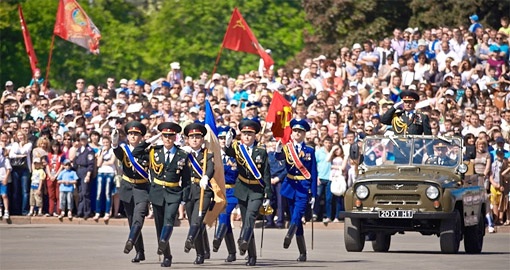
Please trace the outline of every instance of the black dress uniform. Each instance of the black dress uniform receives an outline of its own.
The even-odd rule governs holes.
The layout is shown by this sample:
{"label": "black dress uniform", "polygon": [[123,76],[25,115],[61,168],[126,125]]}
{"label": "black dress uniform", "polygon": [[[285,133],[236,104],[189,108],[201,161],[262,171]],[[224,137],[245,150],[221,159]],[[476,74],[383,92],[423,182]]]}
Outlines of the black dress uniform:
{"label": "black dress uniform", "polygon": [[[148,207],[148,200],[149,184],[148,179],[144,176],[134,167],[139,165],[145,172],[148,164],[147,156],[133,157],[137,164],[133,164],[130,159],[127,152],[131,153],[135,147],[123,143],[117,147],[113,148],[114,153],[119,161],[121,161],[123,173],[119,191],[119,197],[123,204],[125,212],[129,223],[130,231],[124,252],[129,253],[134,245],[135,249],[137,253],[132,262],[136,263],[145,260],[143,238],[141,232]],[[133,121],[127,124],[124,129],[126,133],[135,132],[140,133],[142,137],[146,132],[146,128],[141,122]]]}
{"label": "black dress uniform", "polygon": [[[151,184],[149,195],[149,199],[153,207],[158,243],[158,248],[157,253],[165,255],[161,266],[166,267],[171,266],[172,261],[172,257],[169,244],[169,240],[173,231],[174,223],[180,203],[183,202],[189,193],[190,177],[190,171],[187,165],[188,161],[188,154],[175,145],[171,148],[167,149],[162,145],[152,146],[144,140],[132,151],[135,156],[149,156],[149,164]],[[181,131],[181,127],[177,123],[166,122],[158,125],[158,129],[164,136],[175,135]]]}
{"label": "black dress uniform", "polygon": [[[201,210],[199,209],[201,189],[200,185],[200,181],[203,177],[207,176],[210,181],[214,174],[214,162],[213,158],[214,154],[212,152],[208,152],[206,157],[204,157],[205,149],[202,148],[196,151],[194,150],[190,153],[188,165],[191,172],[191,181],[189,198],[186,201],[186,210],[190,226],[188,234],[186,238],[184,252],[189,252],[191,248],[195,248],[197,257],[193,264],[203,264],[204,262],[206,250],[204,238],[205,225],[203,222],[206,213],[214,196],[209,183],[204,190],[203,204]],[[192,123],[185,127],[184,134],[186,136],[198,135],[205,136],[207,132],[205,126],[199,123]],[[199,174],[193,164],[203,170],[204,158],[206,158],[206,167],[203,174]]]}
{"label": "black dress uniform", "polygon": [[[95,159],[95,153],[93,149],[88,145],[87,146],[79,148],[77,153],[73,162],[76,172],[79,178],[78,184],[77,184],[79,196],[79,203],[77,209],[77,215],[82,216],[86,219],[90,216],[91,212],[90,189],[91,184],[90,180],[94,177]],[[88,136],[85,134],[80,135],[80,140],[87,140]],[[85,179],[88,172],[89,174],[89,181],[85,184]]]}
{"label": "black dress uniform", "polygon": [[[243,224],[239,240],[238,241],[240,253],[243,256],[248,249],[248,261],[246,264],[252,266],[256,264],[256,250],[253,232],[256,218],[263,198],[271,198],[272,193],[270,177],[271,177],[268,159],[268,155],[264,147],[258,146],[256,141],[252,146],[241,146],[241,143],[236,141],[230,147],[226,148],[226,154],[236,159],[239,174],[235,186],[234,194],[238,199],[239,204],[243,221]],[[260,124],[252,120],[242,120],[239,125],[240,132],[252,132],[256,133],[260,132],[261,128]],[[258,180],[249,168],[249,161],[241,155],[242,147],[246,149],[252,161],[262,176]]]}

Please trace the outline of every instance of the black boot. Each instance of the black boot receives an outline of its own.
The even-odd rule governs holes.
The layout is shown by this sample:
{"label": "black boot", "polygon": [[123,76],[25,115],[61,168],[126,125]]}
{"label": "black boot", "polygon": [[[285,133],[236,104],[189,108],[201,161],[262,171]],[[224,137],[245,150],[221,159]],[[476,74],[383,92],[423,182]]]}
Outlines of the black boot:
{"label": "black boot", "polygon": [[138,251],[135,256],[131,261],[133,263],[139,263],[140,261],[144,261],[145,259],[144,251],[142,250],[140,251]]}
{"label": "black boot", "polygon": [[220,223],[217,230],[216,234],[213,241],[213,252],[218,252],[220,246],[223,239],[224,238],[227,231],[227,227],[225,223]]}
{"label": "black boot", "polygon": [[225,258],[225,262],[231,262],[236,261],[236,248],[233,233],[231,232],[227,232],[225,235],[225,243],[228,251],[228,255],[226,259]]}
{"label": "black boot", "polygon": [[196,258],[194,262],[194,264],[203,264],[205,259],[203,254],[197,254]]}
{"label": "black boot", "polygon": [[242,232],[239,240],[238,241],[240,253],[241,256],[243,256],[246,252],[248,248],[250,241],[252,237],[253,231],[252,229],[247,227]]}
{"label": "black boot", "polygon": [[248,255],[249,257],[247,262],[246,263],[247,266],[255,266],[257,257],[255,241],[253,235],[249,244],[248,253]]}
{"label": "black boot", "polygon": [[132,249],[140,234],[142,227],[138,225],[133,225],[131,228],[126,245],[125,243],[124,253],[128,254]]}
{"label": "black boot", "polygon": [[172,263],[172,257],[170,249],[168,245],[167,244],[167,248],[163,251],[164,258],[161,264],[161,267],[170,267]]}
{"label": "black boot", "polygon": [[202,224],[202,229],[201,227],[202,235],[202,241],[204,249],[204,259],[210,259],[210,246],[208,236],[207,229],[205,224]]}
{"label": "black boot", "polygon": [[167,247],[169,239],[173,231],[173,227],[170,225],[165,225],[162,229],[162,230],[158,243],[158,247],[157,254],[161,256]]}
{"label": "black boot", "polygon": [[187,253],[194,247],[194,243],[197,236],[199,232],[200,227],[196,225],[191,225],[189,229],[188,235],[186,239],[185,244],[184,252]]}
{"label": "black boot", "polygon": [[297,261],[301,262],[305,262],[307,260],[307,256],[306,245],[305,240],[303,235],[298,235],[297,237],[296,235],[296,240],[299,252],[300,252],[300,254],[297,260]]}
{"label": "black boot", "polygon": [[283,246],[286,250],[289,247],[292,240],[297,230],[297,225],[293,224],[292,223],[289,227],[288,231],[286,237],[285,235],[284,244]]}

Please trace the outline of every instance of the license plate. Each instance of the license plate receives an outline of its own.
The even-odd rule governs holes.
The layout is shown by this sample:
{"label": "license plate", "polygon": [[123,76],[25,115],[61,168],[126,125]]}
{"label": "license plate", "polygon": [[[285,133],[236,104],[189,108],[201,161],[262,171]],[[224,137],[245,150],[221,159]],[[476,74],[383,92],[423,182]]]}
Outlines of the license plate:
{"label": "license plate", "polygon": [[413,214],[414,214],[413,210],[380,210],[378,213],[379,218],[392,218],[409,219],[413,218]]}

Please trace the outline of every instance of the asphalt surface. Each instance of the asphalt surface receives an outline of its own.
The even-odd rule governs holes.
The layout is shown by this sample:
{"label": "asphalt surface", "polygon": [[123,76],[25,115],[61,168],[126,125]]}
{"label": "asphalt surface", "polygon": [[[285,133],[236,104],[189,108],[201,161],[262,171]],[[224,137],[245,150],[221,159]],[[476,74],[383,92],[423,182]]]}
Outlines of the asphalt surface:
{"label": "asphalt surface", "polygon": [[[343,225],[338,225],[334,228],[325,229],[316,226],[314,233],[314,249],[311,251],[311,237],[310,228],[306,229],[305,234],[308,250],[308,261],[297,263],[298,254],[297,247],[294,240],[289,249],[283,249],[282,244],[286,231],[278,229],[264,229],[264,248],[260,255],[261,228],[256,229],[258,259],[256,268],[313,269],[436,269],[510,269],[510,232],[501,232],[486,235],[482,255],[465,255],[462,243],[459,255],[444,255],[440,253],[439,240],[436,236],[425,236],[415,233],[394,236],[389,253],[376,253],[372,251],[371,243],[367,242],[362,253],[349,253],[345,251],[343,240]],[[156,252],[157,243],[155,229],[153,225],[143,226],[146,254],[146,261],[136,264],[129,262],[134,255],[134,249],[129,255],[123,254],[123,248],[128,232],[127,226],[108,226],[64,224],[27,224],[23,225],[0,223],[0,269],[161,269]],[[200,266],[193,265],[195,255],[193,250],[189,253],[184,253],[183,248],[188,227],[176,227],[171,239],[171,246],[173,257],[172,269],[198,268],[211,269],[246,269],[244,258],[238,255],[238,261],[225,264],[224,259],[227,254],[224,243],[218,253],[212,253],[211,258]],[[208,233],[212,243],[213,232],[214,228],[209,228]],[[236,239],[239,234],[239,228],[235,228],[234,232]]]}

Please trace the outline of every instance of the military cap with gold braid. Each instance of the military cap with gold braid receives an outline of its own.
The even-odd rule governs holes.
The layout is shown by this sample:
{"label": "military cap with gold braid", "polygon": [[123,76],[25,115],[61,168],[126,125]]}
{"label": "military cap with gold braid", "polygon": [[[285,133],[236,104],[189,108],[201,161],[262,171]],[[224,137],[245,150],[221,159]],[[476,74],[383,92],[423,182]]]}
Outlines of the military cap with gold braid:
{"label": "military cap with gold braid", "polygon": [[419,96],[416,92],[412,91],[402,91],[400,94],[400,96],[401,100],[406,101],[415,101],[415,102],[419,101],[420,97]]}
{"label": "military cap with gold braid", "polygon": [[261,129],[261,124],[256,121],[248,119],[244,120],[242,120],[239,124],[239,130],[242,132],[248,132],[259,133]]}
{"label": "military cap with gold braid", "polygon": [[181,132],[182,128],[177,124],[173,122],[166,122],[159,124],[157,128],[162,134],[165,134],[174,135]]}
{"label": "military cap with gold braid", "polygon": [[184,135],[188,136],[195,135],[200,135],[204,136],[207,134],[207,130],[205,126],[203,124],[197,123],[192,123],[188,125],[187,125],[184,130]]}
{"label": "military cap with gold braid", "polygon": [[134,132],[139,133],[143,136],[145,135],[147,130],[146,126],[141,123],[142,122],[135,121],[131,121],[125,125],[124,129],[126,133],[127,134],[131,132]]}

